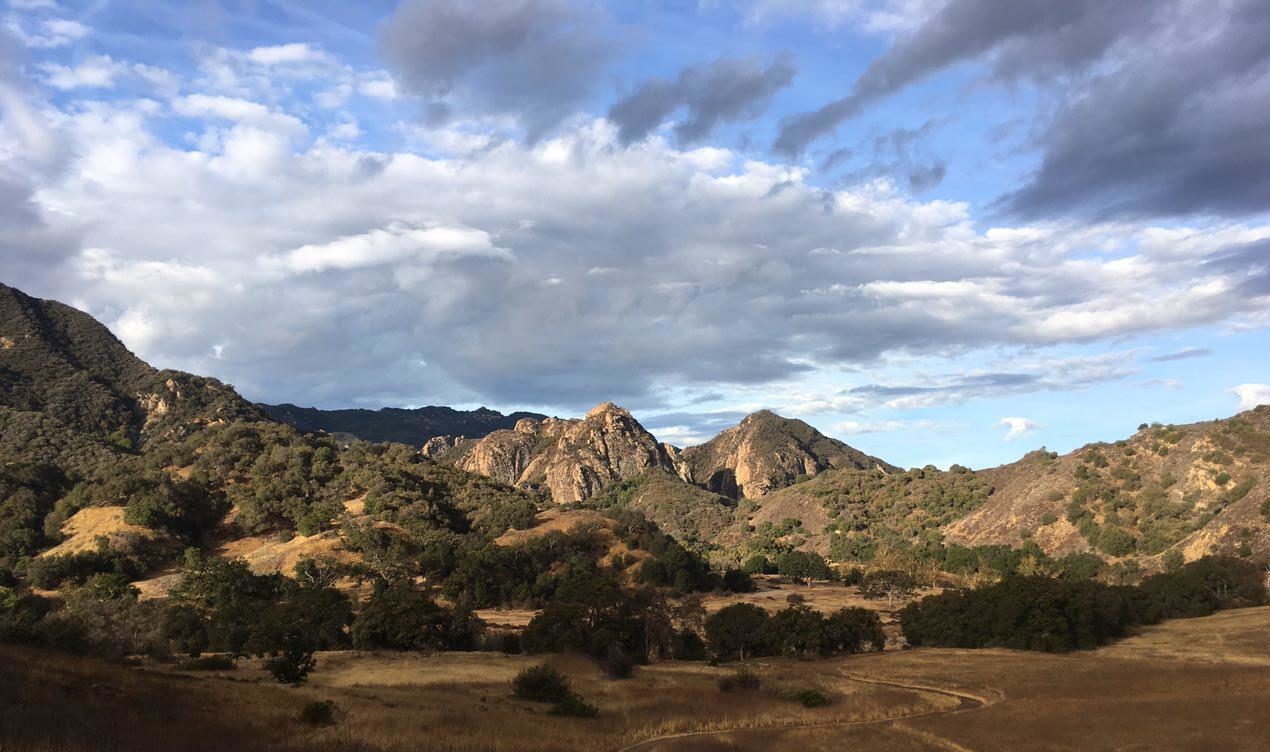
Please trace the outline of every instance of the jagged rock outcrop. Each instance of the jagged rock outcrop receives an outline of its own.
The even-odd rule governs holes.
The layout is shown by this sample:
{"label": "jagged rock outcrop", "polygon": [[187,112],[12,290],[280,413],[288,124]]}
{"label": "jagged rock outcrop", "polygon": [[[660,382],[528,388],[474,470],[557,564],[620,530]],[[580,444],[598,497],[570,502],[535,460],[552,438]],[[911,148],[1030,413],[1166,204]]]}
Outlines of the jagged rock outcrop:
{"label": "jagged rock outcrop", "polygon": [[496,431],[468,445],[455,444],[449,439],[436,439],[427,450],[445,456],[439,449],[447,444],[455,449],[449,459],[456,467],[516,486],[545,488],[558,504],[589,499],[614,481],[634,478],[648,471],[663,471],[670,474],[679,474],[673,448],[660,443],[635,420],[628,411],[606,402],[592,409],[583,419],[525,418],[517,422],[513,429]]}
{"label": "jagged rock outcrop", "polygon": [[844,443],[825,436],[803,421],[785,418],[765,410],[748,416],[736,426],[721,433],[709,442],[682,450],[681,457],[693,481],[716,493],[734,498],[756,498],[793,483],[801,476],[812,476],[829,468],[881,469],[888,472],[898,470],[894,466],[857,450]]}

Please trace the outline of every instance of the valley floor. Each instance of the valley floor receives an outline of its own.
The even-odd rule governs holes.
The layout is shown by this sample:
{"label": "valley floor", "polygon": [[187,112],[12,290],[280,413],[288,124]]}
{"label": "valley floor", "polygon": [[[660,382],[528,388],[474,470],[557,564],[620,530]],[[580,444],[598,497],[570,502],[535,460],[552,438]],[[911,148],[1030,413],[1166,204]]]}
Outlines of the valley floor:
{"label": "valley floor", "polygon": [[[1270,606],[1168,623],[1101,650],[1057,656],[996,650],[911,650],[827,660],[766,660],[752,664],[764,681],[760,691],[724,694],[716,680],[733,669],[670,661],[638,669],[632,680],[608,681],[590,661],[572,656],[545,658],[570,676],[578,692],[601,709],[599,718],[587,720],[548,717],[544,707],[510,697],[510,678],[540,658],[482,653],[441,655],[344,653],[323,654],[309,684],[293,690],[273,683],[250,661],[231,672],[194,674],[156,666],[128,667],[14,647],[0,647],[0,749],[27,752],[61,750],[507,750],[864,750],[1270,750],[1270,725],[1264,721],[1270,702]],[[328,699],[339,707],[337,726],[313,729],[297,721],[305,703]],[[781,698],[782,691],[817,688],[833,700],[827,707],[810,709]]]}

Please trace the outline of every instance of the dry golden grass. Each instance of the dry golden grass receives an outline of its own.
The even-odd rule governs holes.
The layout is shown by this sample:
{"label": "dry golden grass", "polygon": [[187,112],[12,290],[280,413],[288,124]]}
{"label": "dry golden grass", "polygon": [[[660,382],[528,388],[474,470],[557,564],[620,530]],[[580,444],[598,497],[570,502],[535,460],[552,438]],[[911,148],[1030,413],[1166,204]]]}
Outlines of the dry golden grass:
{"label": "dry golden grass", "polygon": [[124,521],[126,509],[122,507],[88,507],[77,512],[65,521],[60,532],[66,537],[60,544],[41,553],[41,557],[56,556],[86,551],[96,550],[98,537],[105,537],[109,540],[127,538],[138,540],[151,540],[161,537],[155,531],[142,526],[129,524]]}
{"label": "dry golden grass", "polygon": [[[0,750],[318,749],[547,751],[552,750],[890,750],[1270,750],[1270,728],[1261,722],[1270,699],[1270,607],[1266,607],[1165,624],[1102,650],[1057,656],[1006,651],[911,650],[819,661],[772,660],[756,665],[764,684],[758,692],[721,693],[716,680],[733,669],[670,661],[638,669],[632,680],[608,681],[590,661],[573,655],[545,658],[569,675],[577,692],[602,709],[598,719],[585,720],[548,717],[545,707],[512,698],[509,683],[517,671],[542,659],[481,653],[440,655],[347,653],[323,654],[309,684],[295,690],[272,683],[254,662],[216,676],[184,674],[165,667],[128,668],[15,648],[0,648]],[[304,702],[333,699],[340,711],[335,728],[311,730],[294,720]],[[834,698],[830,706],[810,710],[780,697],[781,690],[817,688]]]}

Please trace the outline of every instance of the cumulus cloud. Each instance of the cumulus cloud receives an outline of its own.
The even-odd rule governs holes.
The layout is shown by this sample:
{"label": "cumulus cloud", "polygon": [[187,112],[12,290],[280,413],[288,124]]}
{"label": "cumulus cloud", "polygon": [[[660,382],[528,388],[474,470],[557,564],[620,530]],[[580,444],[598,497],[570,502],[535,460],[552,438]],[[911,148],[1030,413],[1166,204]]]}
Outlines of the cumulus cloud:
{"label": "cumulus cloud", "polygon": [[796,154],[875,102],[956,63],[982,62],[997,80],[1036,82],[1058,100],[1058,106],[1041,126],[1034,145],[1041,151],[1041,166],[1022,187],[1001,197],[1001,207],[1018,215],[1032,217],[1080,213],[1102,217],[1202,213],[1242,215],[1263,211],[1270,196],[1270,155],[1261,146],[1270,136],[1270,108],[1247,104],[1270,101],[1270,9],[1261,1],[1128,3],[1097,0],[1055,3],[1017,3],[1006,0],[950,0],[868,66],[849,94],[818,109],[787,118],[775,146],[780,153]]}
{"label": "cumulus cloud", "polygon": [[[1164,229],[1138,223],[977,227],[964,203],[914,200],[883,180],[831,191],[813,184],[804,170],[711,147],[690,148],[651,138],[641,149],[623,149],[619,129],[605,119],[576,120],[529,144],[454,127],[426,129],[419,143],[376,149],[309,134],[330,132],[330,117],[267,86],[281,86],[243,53],[203,52],[198,74],[165,102],[78,101],[49,119],[74,168],[12,183],[4,222],[75,242],[70,252],[4,254],[4,275],[39,280],[33,293],[77,302],[112,325],[143,355],[160,364],[226,377],[254,398],[325,404],[486,402],[579,408],[608,398],[656,410],[667,392],[792,382],[809,373],[895,358],[1000,350],[1017,355],[982,371],[875,384],[783,401],[813,411],[925,405],[1042,389],[1070,389],[1134,371],[1125,358],[1046,358],[1037,348],[1215,323],[1265,312],[1270,296],[1257,285],[1265,263],[1251,250],[1270,240],[1270,228],[1229,223],[1200,233],[1177,222]],[[6,155],[20,153],[17,122],[6,109],[2,141]],[[702,421],[666,417],[666,430],[699,430]],[[351,84],[370,72],[348,72],[337,58],[323,61]],[[486,63],[455,67],[457,83]],[[29,233],[6,248],[37,248]],[[169,138],[178,118],[183,137]]]}
{"label": "cumulus cloud", "polygon": [[1249,383],[1234,387],[1229,391],[1238,397],[1240,410],[1248,410],[1258,406],[1270,404],[1270,384]]}
{"label": "cumulus cloud", "polygon": [[600,7],[581,0],[499,0],[475,3],[464,0],[404,0],[382,28],[381,42],[384,54],[403,89],[429,102],[433,120],[442,120],[454,110],[471,115],[515,116],[533,142],[574,111],[576,105],[590,93],[613,48],[602,35],[608,19]]}
{"label": "cumulus cloud", "polygon": [[719,124],[753,118],[761,114],[776,93],[791,83],[796,72],[791,56],[783,55],[767,62],[754,58],[719,58],[709,64],[686,67],[674,80],[656,79],[645,82],[610,108],[607,118],[618,125],[620,141],[627,144],[645,138],[674,113],[682,109],[686,115],[675,125],[674,132],[680,144],[696,142],[708,136]]}
{"label": "cumulus cloud", "polygon": [[998,427],[1006,428],[1007,431],[1004,437],[1004,441],[1011,442],[1028,435],[1035,430],[1043,427],[1039,423],[1024,417],[1004,417],[997,424]]}

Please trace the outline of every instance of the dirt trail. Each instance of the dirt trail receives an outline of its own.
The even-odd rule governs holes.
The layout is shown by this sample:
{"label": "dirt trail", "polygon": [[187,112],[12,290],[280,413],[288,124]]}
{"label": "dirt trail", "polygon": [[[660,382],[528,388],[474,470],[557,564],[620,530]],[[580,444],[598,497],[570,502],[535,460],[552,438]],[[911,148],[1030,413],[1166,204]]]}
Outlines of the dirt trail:
{"label": "dirt trail", "polygon": [[[874,679],[844,672],[845,678],[862,683],[931,693],[959,699],[958,707],[930,710],[916,713],[873,719],[851,720],[839,720],[811,723],[764,726],[674,733],[648,739],[620,748],[619,752],[632,752],[655,749],[661,744],[687,738],[742,735],[748,733],[756,734],[833,727],[849,727],[879,724],[895,724],[904,731],[916,731],[907,727],[900,727],[900,722],[935,715],[948,715],[976,710],[995,703],[998,699],[978,696],[964,691],[922,685],[918,685]],[[926,740],[940,743],[951,749],[967,752],[971,751],[948,740],[940,738]]]}

